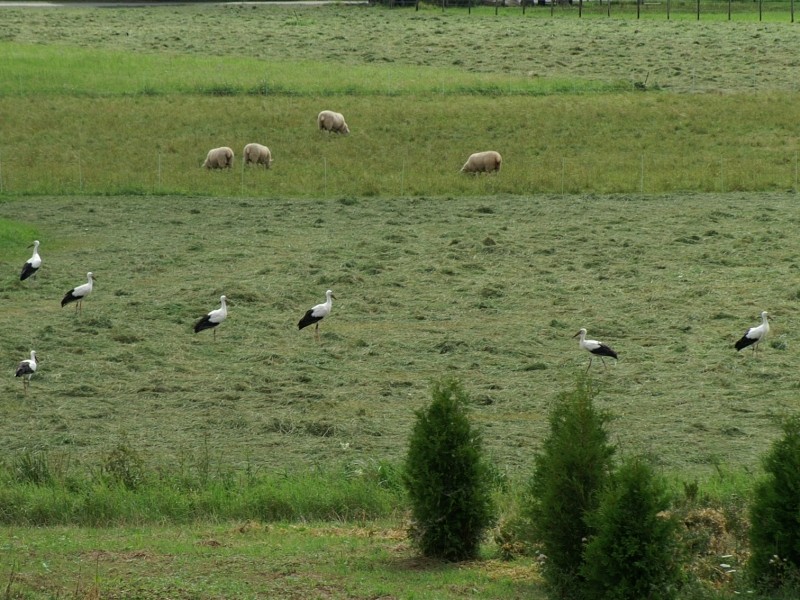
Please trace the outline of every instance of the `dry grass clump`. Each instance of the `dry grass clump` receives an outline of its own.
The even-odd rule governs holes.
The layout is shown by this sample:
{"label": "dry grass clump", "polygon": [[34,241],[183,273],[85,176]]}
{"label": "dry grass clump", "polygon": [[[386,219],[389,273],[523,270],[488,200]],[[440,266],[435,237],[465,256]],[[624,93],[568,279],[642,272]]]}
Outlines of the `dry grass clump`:
{"label": "dry grass clump", "polygon": [[686,548],[688,560],[686,570],[706,585],[718,590],[732,591],[735,586],[744,580],[744,572],[749,556],[747,532],[749,526],[745,510],[730,507],[695,506],[679,512],[683,526],[680,531],[682,545]]}

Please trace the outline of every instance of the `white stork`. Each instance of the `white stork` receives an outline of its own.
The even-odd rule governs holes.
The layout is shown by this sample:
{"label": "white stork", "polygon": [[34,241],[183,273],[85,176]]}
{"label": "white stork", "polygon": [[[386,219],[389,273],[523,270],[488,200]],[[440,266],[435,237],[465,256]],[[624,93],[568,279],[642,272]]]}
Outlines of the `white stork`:
{"label": "white stork", "polygon": [[92,272],[87,272],[87,283],[77,286],[66,293],[61,302],[62,307],[71,302],[77,302],[76,307],[76,312],[80,313],[82,309],[82,300],[92,292],[93,286],[93,282],[96,278]]}
{"label": "white stork", "polygon": [[765,311],[761,311],[761,324],[755,327],[749,328],[741,338],[735,344],[736,351],[739,351],[751,345],[753,346],[753,352],[756,351],[759,343],[764,340],[770,329],[768,320],[769,318],[769,313]]}
{"label": "white stork", "polygon": [[315,336],[319,341],[319,322],[324,318],[330,314],[332,307],[332,298],[336,298],[331,290],[326,290],[326,302],[314,306],[305,313],[298,323],[298,329],[302,329],[312,324],[316,324],[315,331]]}
{"label": "white stork", "polygon": [[29,383],[32,376],[35,372],[37,368],[36,354],[35,350],[31,350],[30,359],[23,360],[18,364],[15,377],[22,377],[23,379],[24,393],[27,393]]}
{"label": "white stork", "polygon": [[613,358],[616,360],[618,357],[617,353],[609,346],[596,340],[586,339],[587,330],[585,328],[581,328],[572,338],[580,336],[579,343],[580,347],[586,350],[590,353],[590,360],[587,369],[587,373],[591,366],[593,356],[600,356],[602,363],[603,361],[604,368],[607,368],[603,357],[608,356]]}
{"label": "white stork", "polygon": [[227,318],[227,306],[226,301],[227,299],[225,295],[221,295],[220,298],[221,307],[211,311],[195,323],[194,332],[197,333],[206,329],[213,329],[213,337],[215,340],[216,332],[216,327]]}
{"label": "white stork", "polygon": [[42,264],[42,260],[38,252],[38,250],[40,243],[37,239],[27,248],[34,247],[31,258],[27,260],[22,269],[20,276],[20,281],[27,279],[33,275],[35,280],[35,274]]}

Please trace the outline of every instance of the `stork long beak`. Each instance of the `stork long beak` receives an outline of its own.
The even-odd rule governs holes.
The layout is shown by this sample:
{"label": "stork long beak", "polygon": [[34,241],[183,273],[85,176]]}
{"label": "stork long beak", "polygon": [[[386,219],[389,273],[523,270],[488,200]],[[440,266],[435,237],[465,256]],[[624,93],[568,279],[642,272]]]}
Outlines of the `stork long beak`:
{"label": "stork long beak", "polygon": [[578,337],[579,336],[581,332],[579,330],[575,335],[571,336],[574,338]]}

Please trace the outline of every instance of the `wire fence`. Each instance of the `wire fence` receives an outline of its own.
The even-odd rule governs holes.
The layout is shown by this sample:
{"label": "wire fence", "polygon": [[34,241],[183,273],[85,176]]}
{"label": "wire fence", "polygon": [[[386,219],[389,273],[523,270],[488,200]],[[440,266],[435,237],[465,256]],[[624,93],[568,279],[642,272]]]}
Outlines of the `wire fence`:
{"label": "wire fence", "polygon": [[[515,10],[524,15],[531,13],[553,17],[609,17],[641,19],[646,18],[680,19],[743,20],[774,21],[783,20],[795,23],[795,0],[483,0],[439,0],[426,3],[431,6],[441,7],[442,12],[449,9],[465,9],[470,13],[475,9],[493,9],[496,14]],[[419,10],[421,0],[383,0],[391,7],[412,6]]]}

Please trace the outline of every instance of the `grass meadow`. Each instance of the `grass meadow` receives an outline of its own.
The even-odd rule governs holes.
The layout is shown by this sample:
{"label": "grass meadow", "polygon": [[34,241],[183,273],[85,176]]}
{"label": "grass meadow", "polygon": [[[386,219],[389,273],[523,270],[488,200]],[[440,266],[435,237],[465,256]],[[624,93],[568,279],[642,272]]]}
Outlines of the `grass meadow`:
{"label": "grass meadow", "polygon": [[[0,207],[9,229],[24,210],[36,210],[35,230],[25,227],[4,249],[6,273],[1,293],[8,305],[4,323],[11,365],[35,347],[43,364],[26,399],[14,377],[4,380],[6,449],[70,450],[77,458],[99,456],[125,434],[142,449],[175,465],[207,443],[212,455],[239,467],[297,470],[349,460],[401,459],[414,411],[427,403],[429,382],[442,375],[458,375],[477,400],[474,417],[486,430],[489,450],[510,474],[524,475],[546,425],[547,403],[585,370],[588,360],[571,337],[582,325],[622,353],[618,366],[592,368],[602,388],[601,403],[619,415],[617,437],[627,449],[654,454],[663,466],[678,471],[707,472],[717,464],[755,467],[780,414],[794,409],[796,386],[791,379],[793,314],[800,290],[792,275],[798,269],[793,194],[541,197],[285,200],[148,197],[63,197],[7,199]],[[732,352],[732,344],[765,308],[774,313],[774,337],[761,356]],[[321,342],[295,325],[307,307],[320,302],[327,287],[336,293],[333,315],[321,325]],[[43,241],[44,265],[34,283],[20,283],[16,271],[25,259],[24,241],[32,234]],[[230,316],[213,337],[191,333],[194,320],[218,305],[220,293],[230,297]],[[58,303],[64,292],[81,282],[89,269],[98,276],[97,289],[84,303],[82,315]]]}
{"label": "grass meadow", "polygon": [[[8,375],[0,381],[1,517],[0,576],[8,597],[375,598],[545,597],[531,557],[502,561],[504,533],[547,427],[548,407],[585,372],[589,360],[572,337],[581,326],[620,352],[619,363],[590,367],[599,405],[613,414],[612,438],[621,451],[650,456],[681,497],[713,506],[730,518],[731,536],[693,568],[719,599],[744,589],[741,579],[718,575],[712,562],[726,550],[744,559],[742,506],[781,418],[798,410],[793,335],[799,324],[798,168],[797,25],[775,22],[553,18],[532,10],[408,10],[205,5],[161,8],[36,10],[0,9],[0,280],[2,356]],[[429,403],[432,380],[456,375],[472,397],[471,413],[494,465],[503,519],[477,562],[457,566],[426,563],[415,556],[404,536],[404,503],[397,476],[416,411]],[[733,344],[763,309],[773,313],[773,333],[758,353],[734,351]],[[469,153],[491,147],[506,160],[498,176],[466,177],[457,172]],[[320,342],[296,321],[331,288],[337,294],[332,313],[322,324]],[[268,144],[276,157],[271,170],[242,169],[241,147],[252,140]],[[314,115],[324,107],[343,111],[353,133],[345,138],[317,132]],[[233,171],[211,173],[199,168],[208,147],[230,144],[238,155]],[[192,333],[193,321],[217,306],[221,293],[229,298],[229,319],[212,335]],[[98,278],[80,316],[58,302],[89,270]],[[26,396],[12,369],[33,347],[41,362]],[[33,239],[40,240],[44,263],[35,281],[17,280]]]}
{"label": "grass meadow", "polygon": [[[3,382],[4,450],[11,458],[35,449],[79,472],[94,471],[121,442],[133,445],[150,471],[172,477],[203,472],[215,482],[234,472],[291,477],[312,473],[375,479],[380,466],[401,461],[416,409],[426,406],[430,381],[443,375],[458,375],[474,398],[472,414],[502,480],[514,486],[530,475],[533,454],[545,433],[548,404],[586,369],[587,359],[571,336],[582,326],[620,351],[620,364],[591,367],[601,406],[615,414],[612,438],[624,452],[648,454],[678,485],[727,476],[728,493],[747,489],[736,473],[757,474],[759,458],[776,434],[778,419],[797,410],[792,337],[798,293],[793,194],[672,195],[668,196],[565,196],[458,198],[283,200],[152,197],[63,197],[6,199],[0,208],[8,234],[3,256],[20,247],[16,261],[6,260],[2,296],[10,308],[4,319],[8,370],[33,347],[42,362],[27,397],[12,376]],[[157,497],[130,513],[113,504],[89,506],[88,522],[182,520],[191,515],[257,517],[259,513],[228,511],[214,497],[162,510]],[[732,343],[764,308],[774,312],[774,336],[759,354],[733,352]],[[337,293],[333,314],[323,324],[320,343],[295,323],[327,286]],[[31,286],[14,280],[25,242],[32,234],[43,241],[44,266]],[[190,331],[194,319],[216,306],[221,292],[231,299],[230,316],[213,338]],[[57,302],[90,268],[100,278],[80,317]],[[16,232],[16,216],[34,206],[36,226]],[[63,507],[87,496],[83,487]],[[380,507],[367,513],[392,516]]]}
{"label": "grass meadow", "polygon": [[[653,193],[683,191],[782,191],[798,187],[798,134],[792,124],[800,120],[794,47],[799,43],[797,28],[787,23],[655,21],[548,19],[508,12],[501,17],[458,10],[310,9],[202,6],[104,11],[64,10],[59,12],[4,9],[5,34],[0,45],[0,114],[7,114],[0,140],[0,190],[12,194],[156,194],[293,197],[463,195],[553,193]],[[238,154],[252,140],[271,146],[276,162],[272,173],[244,171],[238,161],[231,173],[202,173],[199,168],[209,148],[228,144]],[[471,152],[488,148],[502,149],[507,177],[478,182],[459,176],[458,170]],[[328,139],[315,129],[315,115],[324,107],[346,113],[353,134],[347,139]]]}

